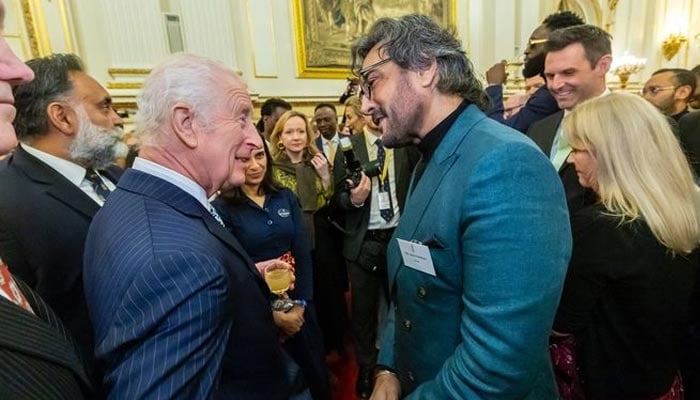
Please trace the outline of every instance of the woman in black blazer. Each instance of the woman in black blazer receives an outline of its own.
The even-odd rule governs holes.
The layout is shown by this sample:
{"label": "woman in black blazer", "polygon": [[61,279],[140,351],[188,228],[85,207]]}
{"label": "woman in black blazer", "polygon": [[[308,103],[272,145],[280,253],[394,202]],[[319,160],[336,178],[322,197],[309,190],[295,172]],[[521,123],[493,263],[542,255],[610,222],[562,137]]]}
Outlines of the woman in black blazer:
{"label": "woman in black blazer", "polygon": [[567,161],[574,165],[581,185],[597,193],[597,201],[571,215],[574,246],[560,306],[555,320],[552,352],[562,398],[615,399],[681,399],[683,390],[679,361],[679,348],[686,332],[691,311],[691,299],[697,273],[700,232],[699,194],[689,165],[665,118],[651,105],[639,97],[626,94],[611,94],[582,103],[563,121],[564,138],[573,149]]}

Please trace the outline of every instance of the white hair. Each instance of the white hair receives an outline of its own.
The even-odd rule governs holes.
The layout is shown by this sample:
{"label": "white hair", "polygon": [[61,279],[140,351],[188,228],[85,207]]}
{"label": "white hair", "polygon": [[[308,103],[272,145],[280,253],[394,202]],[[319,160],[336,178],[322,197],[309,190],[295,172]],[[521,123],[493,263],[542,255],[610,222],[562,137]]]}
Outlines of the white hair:
{"label": "white hair", "polygon": [[207,58],[187,53],[178,53],[168,57],[155,67],[146,79],[142,90],[137,99],[138,112],[135,116],[136,131],[142,143],[153,144],[158,141],[158,136],[163,133],[163,128],[171,112],[172,107],[179,102],[191,105],[201,125],[206,125],[209,116],[216,110],[220,102],[215,89],[220,83],[221,77],[227,74],[236,75],[222,64]]}

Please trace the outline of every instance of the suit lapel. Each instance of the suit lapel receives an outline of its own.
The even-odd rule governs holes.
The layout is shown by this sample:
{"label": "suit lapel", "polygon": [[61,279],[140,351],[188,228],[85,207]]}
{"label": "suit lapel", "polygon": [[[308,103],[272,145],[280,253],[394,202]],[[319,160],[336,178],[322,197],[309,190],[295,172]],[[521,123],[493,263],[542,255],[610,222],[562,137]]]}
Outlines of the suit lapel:
{"label": "suit lapel", "polygon": [[57,317],[48,308],[42,300],[36,297],[25,285],[18,283],[36,315],[30,313],[4,298],[0,298],[0,315],[2,315],[2,329],[0,329],[0,346],[34,357],[46,360],[65,367],[73,371],[75,375],[81,379],[88,388],[92,386],[87,376],[81,360],[76,354],[74,344],[67,336],[65,329],[61,327]]}
{"label": "suit lapel", "polygon": [[30,179],[35,182],[46,186],[46,193],[50,196],[90,218],[92,218],[99,209],[99,205],[81,190],[63,176],[41,161],[25,151],[20,144],[13,154],[11,162],[14,166],[20,170]]}
{"label": "suit lapel", "polygon": [[201,219],[209,231],[218,239],[241,256],[246,262],[247,267],[258,276],[260,276],[252,261],[235,237],[229,231],[216,221],[212,215],[192,196],[171,183],[146,173],[132,169],[127,169],[119,181],[118,187],[128,191],[138,193],[144,196],[153,198],[171,207],[177,211],[192,218]]}
{"label": "suit lapel", "polygon": [[560,111],[544,119],[538,124],[533,127],[528,133],[528,135],[538,146],[545,154],[549,158],[554,138],[564,115],[564,110],[560,110]]}

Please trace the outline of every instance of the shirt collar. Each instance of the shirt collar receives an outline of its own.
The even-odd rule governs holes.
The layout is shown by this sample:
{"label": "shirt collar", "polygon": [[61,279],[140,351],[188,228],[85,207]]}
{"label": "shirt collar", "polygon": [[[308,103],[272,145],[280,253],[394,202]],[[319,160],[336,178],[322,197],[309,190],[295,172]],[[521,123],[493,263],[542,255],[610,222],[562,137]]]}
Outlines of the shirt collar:
{"label": "shirt collar", "polygon": [[21,143],[22,149],[23,149],[53,169],[70,181],[70,182],[79,187],[86,175],[86,169],[83,167],[71,161],[66,160],[32,147],[25,143]]}
{"label": "shirt collar", "polygon": [[325,137],[321,136],[324,145],[329,143],[330,142],[337,143],[339,139],[338,133],[336,131],[336,134],[330,139],[326,139]]}
{"label": "shirt collar", "polygon": [[381,135],[378,135],[380,136],[374,134],[365,126],[363,129],[363,133],[367,147],[368,148],[375,145],[377,141],[381,139]]}
{"label": "shirt collar", "polygon": [[457,108],[429,132],[426,135],[417,146],[423,156],[423,160],[427,163],[430,159],[442,140],[459,116],[467,107],[470,103],[464,99]]}
{"label": "shirt collar", "polygon": [[173,170],[151,161],[140,157],[136,157],[134,162],[132,168],[164,180],[176,186],[192,196],[208,210],[210,205],[206,192],[201,186],[191,179]]}

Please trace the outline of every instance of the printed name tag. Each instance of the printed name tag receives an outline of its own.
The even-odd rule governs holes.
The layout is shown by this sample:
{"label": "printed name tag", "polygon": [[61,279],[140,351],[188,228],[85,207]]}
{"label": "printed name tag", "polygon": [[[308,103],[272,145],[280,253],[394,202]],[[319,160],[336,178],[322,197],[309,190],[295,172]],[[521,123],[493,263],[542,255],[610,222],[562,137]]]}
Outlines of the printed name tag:
{"label": "printed name tag", "polygon": [[401,239],[397,239],[400,249],[403,261],[404,264],[409,267],[432,276],[436,276],[430,252],[428,247],[422,244],[408,241]]}

